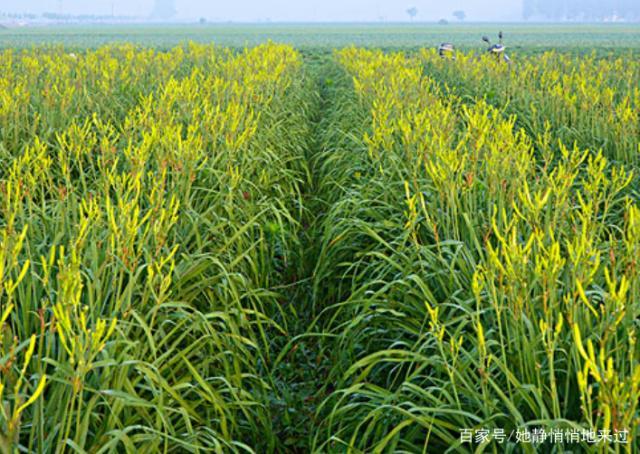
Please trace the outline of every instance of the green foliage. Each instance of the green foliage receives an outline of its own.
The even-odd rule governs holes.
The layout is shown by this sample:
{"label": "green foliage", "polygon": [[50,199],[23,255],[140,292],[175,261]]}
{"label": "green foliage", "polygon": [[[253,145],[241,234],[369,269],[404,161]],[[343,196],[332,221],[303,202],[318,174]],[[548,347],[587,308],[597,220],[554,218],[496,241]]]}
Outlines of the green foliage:
{"label": "green foliage", "polygon": [[[0,57],[0,446],[1,452],[450,452],[533,452],[535,448],[491,440],[481,447],[460,443],[462,429],[629,429],[630,444],[608,448],[581,443],[566,450],[634,452],[639,446],[640,348],[636,340],[640,313],[640,221],[638,175],[638,67],[631,51],[588,55],[528,51],[508,66],[473,53],[458,53],[455,60],[440,59],[434,50],[387,52],[352,47],[333,53],[272,44],[239,50],[189,43],[164,51],[127,44],[72,51],[66,47],[6,49]],[[371,27],[386,46],[416,43],[433,29]],[[189,34],[177,26],[153,38],[154,28],[131,38],[167,46]],[[328,31],[281,26],[280,33],[302,43]],[[75,28],[68,42],[80,47],[97,45],[101,39]],[[325,42],[365,39],[360,29],[350,25]],[[476,27],[446,27],[474,47]],[[12,39],[41,39],[45,33],[13,34]],[[618,39],[632,47],[638,44],[619,28]],[[215,29],[235,41],[238,28]],[[520,38],[548,27],[522,28]],[[569,47],[585,38],[576,33]]]}
{"label": "green foliage", "polygon": [[498,30],[503,30],[508,38],[509,51],[525,54],[554,49],[579,53],[596,49],[601,53],[617,52],[621,49],[639,51],[640,42],[637,38],[638,25],[633,23],[619,24],[605,23],[593,24],[479,23],[450,24],[446,27],[433,23],[417,23],[323,24],[254,24],[208,23],[204,25],[145,25],[139,26],[115,25],[43,27],[25,27],[0,30],[0,48],[29,48],[35,45],[63,45],[68,49],[96,48],[106,44],[127,42],[140,46],[168,49],[187,41],[210,43],[237,48],[259,45],[269,38],[275,42],[289,44],[299,49],[330,50],[352,45],[400,50],[436,47],[443,42],[453,42],[458,49],[468,50],[485,48],[481,36],[488,34],[494,35]]}
{"label": "green foliage", "polygon": [[[501,110],[487,103],[481,82],[473,92],[450,90],[447,84],[481,75],[489,87],[510,83],[504,78],[517,77],[519,68],[498,67],[493,60],[466,60],[464,72],[448,71],[448,79],[432,79],[421,58],[350,48],[337,53],[344,70],[341,105],[352,106],[334,121],[346,126],[348,141],[335,141],[327,153],[328,167],[323,180],[334,201],[327,213],[315,281],[318,296],[329,294],[333,303],[318,314],[332,357],[329,377],[337,386],[318,409],[323,420],[313,442],[319,452],[472,452],[476,447],[460,442],[461,429],[504,429],[506,433],[527,428],[629,430],[630,444],[619,446],[621,450],[637,449],[640,387],[640,351],[636,341],[640,276],[636,264],[638,251],[636,162],[632,148],[623,165],[608,161],[601,152],[566,148],[553,128],[535,138],[515,126],[521,118],[506,115],[500,96],[493,101]],[[497,451],[535,448],[490,440],[481,448]],[[430,53],[428,63],[444,73],[449,63]],[[618,134],[616,143],[637,142],[637,134]],[[592,108],[590,125],[607,119],[604,113]],[[585,444],[565,448],[599,452],[605,447]],[[618,89],[616,99],[635,95],[633,89]],[[597,137],[582,135],[591,142],[582,144],[597,150]],[[583,91],[593,85],[584,75]],[[549,442],[538,449],[554,449]]]}
{"label": "green foliage", "polygon": [[26,451],[210,451],[221,452],[275,448],[276,441],[267,396],[272,393],[270,339],[287,331],[277,284],[285,279],[294,257],[301,255],[298,231],[302,214],[301,191],[308,174],[301,141],[307,120],[299,102],[305,90],[298,53],[286,46],[266,45],[236,54],[209,46],[189,45],[165,53],[118,46],[74,56],[55,49],[3,55],[2,95],[1,132],[0,276],[3,341],[0,359],[4,392],[0,430],[4,442]]}

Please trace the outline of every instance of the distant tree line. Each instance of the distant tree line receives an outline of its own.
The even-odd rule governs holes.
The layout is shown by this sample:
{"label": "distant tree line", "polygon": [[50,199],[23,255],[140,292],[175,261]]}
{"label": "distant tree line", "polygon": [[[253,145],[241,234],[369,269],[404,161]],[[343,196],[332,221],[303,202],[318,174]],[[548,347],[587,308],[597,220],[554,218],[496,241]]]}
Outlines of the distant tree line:
{"label": "distant tree line", "polygon": [[14,13],[0,12],[0,18],[6,19],[21,20],[34,20],[38,18],[38,14],[26,13]]}
{"label": "distant tree line", "polygon": [[0,18],[12,20],[32,20],[43,19],[57,21],[94,21],[118,19],[119,20],[132,20],[137,19],[133,16],[122,16],[102,15],[80,14],[82,15],[63,14],[52,12],[43,12],[42,14],[24,13],[16,13],[0,12]]}
{"label": "distant tree line", "polygon": [[[97,15],[93,14],[85,14],[77,15],[52,12],[45,12],[41,14],[23,13],[16,13],[0,12],[0,18],[14,20],[36,20],[40,18],[53,21],[72,21],[85,22],[109,20],[117,19],[118,20],[134,20],[138,18],[131,16]],[[162,20],[169,20],[176,16],[177,11],[175,5],[175,0],[155,0],[154,6],[150,18]]]}
{"label": "distant tree line", "polygon": [[558,20],[561,21],[567,20],[584,21],[600,21],[614,18],[634,21],[640,19],[640,0],[524,0],[524,19]]}
{"label": "distant tree line", "polygon": [[54,13],[50,12],[46,12],[42,14],[43,18],[51,20],[76,21],[86,21],[99,20],[116,19],[129,20],[136,18],[132,16],[123,16],[101,15],[95,15],[85,14],[77,15]]}

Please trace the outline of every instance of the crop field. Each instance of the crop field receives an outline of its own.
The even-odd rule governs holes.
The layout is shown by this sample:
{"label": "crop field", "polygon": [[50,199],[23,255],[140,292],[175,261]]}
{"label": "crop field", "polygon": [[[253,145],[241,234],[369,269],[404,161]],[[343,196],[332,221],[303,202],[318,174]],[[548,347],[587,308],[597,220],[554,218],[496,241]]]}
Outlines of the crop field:
{"label": "crop field", "polygon": [[268,40],[293,46],[299,50],[344,48],[348,46],[371,47],[397,50],[416,49],[435,46],[444,41],[455,42],[461,49],[470,50],[482,47],[481,35],[502,29],[508,37],[508,44],[511,51],[530,53],[554,49],[570,50],[578,52],[597,50],[604,53],[624,49],[640,53],[640,27],[636,24],[611,23],[587,24],[529,24],[515,23],[511,24],[471,23],[465,24],[395,23],[362,24],[357,23],[309,24],[282,24],[274,23],[252,24],[212,23],[206,24],[155,25],[63,25],[51,27],[16,27],[0,30],[0,48],[28,48],[41,45],[62,45],[69,49],[95,48],[108,44],[127,43],[164,50],[168,50],[187,41],[207,44],[213,42],[219,45],[235,48],[258,45]]}
{"label": "crop field", "polygon": [[384,50],[330,41],[318,50],[301,43],[199,43],[143,42],[61,41],[54,46],[29,45],[28,32],[0,31],[0,78],[0,452],[113,453],[161,452],[334,453],[556,452],[631,453],[640,451],[640,62],[634,56],[640,40],[633,27],[621,28],[607,45],[585,27],[586,45],[579,36],[552,52],[523,39],[510,65],[475,50],[475,24],[454,59],[441,58],[431,44],[421,47],[416,37],[391,38]]}

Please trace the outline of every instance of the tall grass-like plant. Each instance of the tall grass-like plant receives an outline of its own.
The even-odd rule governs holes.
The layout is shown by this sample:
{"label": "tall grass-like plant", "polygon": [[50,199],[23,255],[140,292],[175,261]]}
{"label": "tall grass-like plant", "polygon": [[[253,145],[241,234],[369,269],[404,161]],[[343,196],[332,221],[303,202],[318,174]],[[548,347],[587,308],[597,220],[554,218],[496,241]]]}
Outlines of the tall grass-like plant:
{"label": "tall grass-like plant", "polygon": [[165,52],[142,50],[127,45],[102,48],[72,57],[59,48],[3,54],[2,105],[0,136],[0,233],[0,310],[2,317],[0,400],[2,451],[75,452],[216,452],[274,450],[276,443],[269,399],[273,391],[269,372],[271,336],[286,329],[277,287],[300,252],[301,191],[308,174],[303,150],[290,133],[306,123],[306,112],[297,104],[304,90],[300,57],[291,47],[268,44],[236,53],[210,46],[187,45]]}
{"label": "tall grass-like plant", "polygon": [[[339,383],[320,409],[325,421],[314,442],[318,451],[376,452],[471,451],[476,447],[460,442],[462,429],[504,429],[506,433],[527,428],[561,429],[628,430],[630,442],[620,448],[630,452],[637,441],[638,360],[640,353],[635,338],[638,303],[634,227],[637,208],[631,197],[632,171],[608,162],[605,156],[559,146],[556,153],[541,156],[536,151],[537,140],[515,126],[520,118],[508,117],[481,99],[457,98],[423,74],[417,61],[405,55],[350,49],[338,53],[337,59],[353,79],[352,86],[370,120],[349,132],[354,144],[343,150],[344,162],[333,173],[350,175],[349,159],[369,161],[370,171],[363,182],[342,193],[350,202],[337,201],[327,220],[327,236],[320,269],[341,269],[342,278],[336,304],[325,309],[327,337],[334,353],[331,376]],[[514,439],[503,444],[489,437],[485,449],[516,449]],[[584,443],[581,449],[604,449]]]}
{"label": "tall grass-like plant", "polygon": [[[0,451],[5,452],[531,452],[538,451],[634,452],[638,446],[640,372],[637,333],[640,313],[637,84],[638,65],[621,59],[551,53],[519,59],[510,67],[472,54],[445,61],[432,52],[385,52],[347,47],[330,57],[271,43],[238,51],[191,43],[163,51],[122,44],[72,54],[62,47],[0,51]],[[546,432],[573,430],[626,432],[627,444],[530,445],[492,435],[543,428]],[[481,445],[462,442],[464,429],[491,431]]]}
{"label": "tall grass-like plant", "polygon": [[555,137],[567,144],[576,143],[581,149],[602,150],[609,159],[637,166],[640,155],[639,125],[636,113],[640,104],[640,89],[636,83],[640,75],[640,68],[631,55],[619,55],[605,58],[597,56],[595,52],[580,57],[556,52],[546,52],[540,55],[520,56],[510,65],[497,64],[489,58],[479,58],[472,54],[459,54],[455,61],[444,61],[433,51],[421,50],[420,57],[426,72],[453,91],[462,96],[481,98],[518,116],[519,123],[533,139],[550,130]]}

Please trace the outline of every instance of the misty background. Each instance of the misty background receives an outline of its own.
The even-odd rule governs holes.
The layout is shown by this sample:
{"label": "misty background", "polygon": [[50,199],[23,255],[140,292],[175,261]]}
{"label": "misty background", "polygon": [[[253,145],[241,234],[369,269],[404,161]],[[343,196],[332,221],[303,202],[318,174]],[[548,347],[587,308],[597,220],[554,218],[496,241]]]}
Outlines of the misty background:
{"label": "misty background", "polygon": [[0,0],[0,17],[18,20],[84,20],[117,18],[141,21],[153,21],[176,22],[185,21],[218,22],[397,22],[405,21],[426,22],[442,21],[455,22],[512,21],[550,21],[627,22],[640,20],[640,0],[454,0],[446,2],[430,0],[319,0],[241,0],[231,1],[179,0],[82,0]]}

